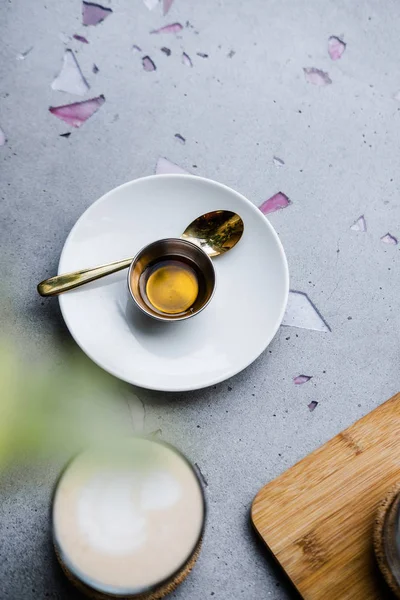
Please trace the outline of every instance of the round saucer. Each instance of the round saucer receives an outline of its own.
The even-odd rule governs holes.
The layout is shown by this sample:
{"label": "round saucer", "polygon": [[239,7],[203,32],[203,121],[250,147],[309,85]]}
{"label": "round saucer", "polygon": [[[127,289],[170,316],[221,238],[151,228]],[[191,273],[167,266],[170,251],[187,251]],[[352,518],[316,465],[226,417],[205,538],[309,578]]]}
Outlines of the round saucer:
{"label": "round saucer", "polygon": [[216,271],[216,291],[211,303],[202,313],[184,322],[158,322],[139,312],[129,295],[126,270],[60,295],[60,307],[67,326],[78,345],[98,365],[120,379],[144,388],[165,391],[186,391],[213,385],[234,375],[252,363],[266,348],[274,336],[283,318],[288,296],[289,280],[287,263],[283,248],[275,231],[267,219],[250,201],[225,185],[191,175],[157,175],[129,182],[114,189],[92,204],[79,219],[68,236],[61,255],[58,273],[64,273],[133,256],[145,245],[157,239],[179,236],[190,222],[202,214],[219,209],[226,209],[238,213],[244,221],[244,233],[238,245],[226,254],[213,259]]}

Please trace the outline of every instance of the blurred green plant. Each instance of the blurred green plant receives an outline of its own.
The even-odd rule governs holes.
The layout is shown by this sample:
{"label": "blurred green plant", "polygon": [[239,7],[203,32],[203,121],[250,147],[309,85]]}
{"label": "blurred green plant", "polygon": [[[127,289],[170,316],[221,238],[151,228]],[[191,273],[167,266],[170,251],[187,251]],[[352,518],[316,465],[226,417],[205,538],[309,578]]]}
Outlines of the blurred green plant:
{"label": "blurred green plant", "polygon": [[52,459],[72,453],[89,444],[106,442],[119,437],[124,433],[120,417],[116,408],[121,399],[120,394],[116,393],[116,380],[106,374],[89,361],[82,353],[70,354],[57,362],[53,359],[39,359],[33,363],[24,357],[17,351],[10,338],[0,339],[0,471],[17,463]]}

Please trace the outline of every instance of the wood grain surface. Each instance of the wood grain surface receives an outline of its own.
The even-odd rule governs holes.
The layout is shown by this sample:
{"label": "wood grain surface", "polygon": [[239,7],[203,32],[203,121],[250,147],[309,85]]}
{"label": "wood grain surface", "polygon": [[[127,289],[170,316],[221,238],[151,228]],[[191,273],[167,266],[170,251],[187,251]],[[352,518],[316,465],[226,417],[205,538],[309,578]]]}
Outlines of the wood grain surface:
{"label": "wood grain surface", "polygon": [[375,513],[380,502],[391,487],[400,480],[400,393],[345,430],[260,490],[253,502],[251,515],[254,526],[305,600],[371,600],[387,598],[388,593],[379,575],[374,558],[372,536]]}

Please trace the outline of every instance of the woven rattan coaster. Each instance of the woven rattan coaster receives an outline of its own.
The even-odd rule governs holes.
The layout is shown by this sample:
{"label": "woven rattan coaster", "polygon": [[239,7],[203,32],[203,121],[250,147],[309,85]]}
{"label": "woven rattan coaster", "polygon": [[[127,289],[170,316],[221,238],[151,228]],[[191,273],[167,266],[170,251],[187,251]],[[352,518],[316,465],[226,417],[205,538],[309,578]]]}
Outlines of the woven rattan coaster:
{"label": "woven rattan coaster", "polygon": [[64,573],[74,586],[81,592],[93,600],[109,600],[112,598],[118,598],[121,600],[160,600],[173,591],[184,581],[194,567],[200,553],[202,542],[201,538],[192,555],[182,568],[176,575],[156,589],[139,595],[129,596],[117,596],[110,594],[103,593],[93,589],[82,582],[71,572],[62,560],[56,548],[55,552],[60,565]]}
{"label": "woven rattan coaster", "polygon": [[400,490],[400,482],[390,489],[390,490],[380,504],[377,511],[375,520],[373,540],[375,553],[379,568],[386,582],[396,597],[400,599],[400,588],[395,578],[392,573],[387,560],[384,548],[384,526],[386,517],[388,512]]}

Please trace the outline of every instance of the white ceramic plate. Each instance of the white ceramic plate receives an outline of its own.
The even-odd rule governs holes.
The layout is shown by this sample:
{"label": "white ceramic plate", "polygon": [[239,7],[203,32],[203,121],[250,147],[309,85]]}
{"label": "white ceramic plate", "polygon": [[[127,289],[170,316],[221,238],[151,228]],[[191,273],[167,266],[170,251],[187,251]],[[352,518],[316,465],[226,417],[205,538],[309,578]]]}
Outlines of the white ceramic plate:
{"label": "white ceramic plate", "polygon": [[136,255],[137,251],[150,242],[164,237],[178,237],[192,220],[204,213],[218,209],[226,209],[237,212],[244,220],[244,233],[238,245],[227,254],[214,259],[217,281],[215,295],[208,307],[198,315],[183,322],[169,323],[158,322],[139,312],[129,295],[127,285],[127,270],[117,273],[59,296],[62,314],[73,337],[85,353],[101,367],[122,380],[146,388],[165,391],[183,391],[197,389],[218,383],[234,375],[252,363],[269,344],[282,321],[288,296],[288,269],[284,251],[275,231],[263,214],[247,199],[224,185],[195,176],[185,175],[156,175],[127,183],[109,192],[89,207],[76,223],[66,241],[59,264],[59,274]]}

